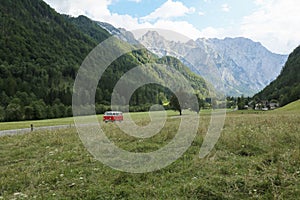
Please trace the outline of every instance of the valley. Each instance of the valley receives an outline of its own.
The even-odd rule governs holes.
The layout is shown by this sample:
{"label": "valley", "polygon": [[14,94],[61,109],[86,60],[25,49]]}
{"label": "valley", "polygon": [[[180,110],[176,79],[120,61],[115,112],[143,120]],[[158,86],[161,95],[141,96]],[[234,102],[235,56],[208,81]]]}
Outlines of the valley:
{"label": "valley", "polygon": [[[170,30],[156,29],[129,31],[122,27],[116,27],[105,21],[91,19],[89,11],[73,16],[59,12],[42,0],[5,0],[0,3],[0,199],[186,199],[299,199],[300,192],[300,45],[287,54],[273,53],[260,42],[241,36],[218,38],[189,38]],[[181,1],[168,0],[162,6],[145,17],[135,18],[138,23],[156,24],[155,14],[163,13],[164,20],[187,17],[193,14],[204,18],[205,14],[192,7],[185,7]],[[105,12],[124,1],[100,1],[106,17],[122,17],[120,15]],[[92,2],[79,1],[71,5],[69,1],[56,1],[55,6],[63,4],[61,8],[72,10],[72,5],[84,5],[91,9]],[[232,8],[225,3],[219,11],[227,15]],[[133,7],[147,1],[128,1]],[[164,6],[176,6],[175,11],[167,12]],[[127,15],[123,25],[130,23],[131,16]],[[103,116],[106,111],[111,111],[107,119],[103,120]],[[188,25],[177,21],[183,29]],[[289,39],[281,38],[280,45]],[[114,118],[120,117],[117,122],[111,122]],[[256,7],[263,3],[256,0]],[[203,1],[210,5],[214,1]]]}

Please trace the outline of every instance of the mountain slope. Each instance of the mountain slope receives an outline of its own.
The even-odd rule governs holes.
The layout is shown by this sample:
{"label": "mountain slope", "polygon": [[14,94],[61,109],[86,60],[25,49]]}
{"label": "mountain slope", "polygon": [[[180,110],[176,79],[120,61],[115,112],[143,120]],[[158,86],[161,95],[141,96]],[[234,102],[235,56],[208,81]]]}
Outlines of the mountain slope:
{"label": "mountain slope", "polygon": [[[50,59],[56,65],[60,65],[65,66],[67,62],[68,65],[75,64],[82,60],[95,44],[91,39],[86,37],[70,23],[67,22],[57,13],[41,0],[26,0],[22,1],[16,0],[7,0],[0,3],[1,15],[1,56],[0,58],[2,62],[7,62],[7,64],[19,64],[25,61],[34,61],[36,64],[43,65],[42,61],[38,59]],[[60,50],[59,54],[53,50]],[[55,55],[59,57],[49,56],[50,54]]]}
{"label": "mountain slope", "polygon": [[239,67],[243,68],[252,84],[254,84],[249,87],[257,90],[255,91],[262,89],[277,77],[281,70],[288,56],[275,54],[269,51],[259,43],[251,41],[250,39],[242,38],[226,38],[223,40],[213,39],[209,40],[210,45],[218,52],[221,57],[230,57]]}
{"label": "mountain slope", "polygon": [[67,21],[68,21],[75,25],[80,31],[84,33],[88,36],[92,38],[97,43],[99,43],[111,36],[111,34],[99,26],[98,24],[91,20],[87,17],[82,15],[75,18],[65,15],[63,15]]}
{"label": "mountain slope", "polygon": [[0,118],[5,120],[36,119],[66,116],[71,114],[71,98],[73,82],[80,64],[85,57],[97,44],[92,38],[88,37],[51,8],[41,0],[7,0],[0,3],[1,22],[0,43],[0,98],[1,100],[0,109],[5,111]]}
{"label": "mountain slope", "polygon": [[299,46],[290,54],[288,59],[278,78],[271,83],[264,89],[262,91],[255,95],[256,98],[263,100],[269,100],[274,99],[279,100],[281,106],[283,106],[289,103],[297,100],[300,99],[300,46]]}
{"label": "mountain slope", "polygon": [[[114,33],[117,38],[123,41],[125,41],[126,45],[134,45],[134,48],[139,49],[123,56],[122,56],[111,64],[112,69],[111,73],[115,75],[117,80],[125,73],[131,69],[135,66],[146,64],[148,63],[153,64],[163,64],[175,69],[179,72],[190,82],[192,86],[197,92],[201,97],[208,96],[208,87],[204,79],[193,72],[179,60],[173,57],[164,57],[160,58],[155,55],[149,51],[136,40],[131,32],[126,31],[122,29],[116,29],[112,26],[106,23],[92,21],[84,16],[80,16],[77,18],[73,18],[67,17],[67,20],[71,21],[75,25],[81,30],[93,38],[98,37],[96,33],[90,34],[95,28],[101,29],[99,25],[106,27],[105,31],[106,30],[111,33]],[[104,78],[99,85],[107,85],[107,87],[112,87],[115,83],[111,83],[111,74],[104,74]],[[154,70],[149,70],[154,74],[161,73]],[[153,97],[148,97],[145,99],[153,99]],[[146,88],[141,88],[142,91]],[[173,74],[168,74],[171,76]],[[119,72],[116,74],[115,72]],[[89,24],[89,26],[86,25]],[[155,94],[152,95],[155,96]]]}
{"label": "mountain slope", "polygon": [[274,54],[270,52],[260,44],[245,38],[225,38],[224,40],[214,39],[199,39],[195,41],[191,40],[186,43],[170,41],[160,35],[154,31],[149,31],[140,38],[139,41],[150,50],[160,56],[168,55],[175,56],[191,68],[191,70],[197,73],[213,83],[221,79],[225,86],[226,91],[228,95],[239,95],[243,94],[247,96],[251,96],[266,86],[270,81],[274,80],[279,73],[286,60],[287,56]]}
{"label": "mountain slope", "polygon": [[115,36],[121,40],[122,40],[129,43],[133,45],[137,45],[140,44],[138,40],[136,40],[134,36],[131,32],[127,31],[124,29],[120,28],[116,28],[110,24],[105,22],[96,22],[98,25],[110,33],[110,34]]}
{"label": "mountain slope", "polygon": [[[69,116],[72,115],[72,99],[73,85],[79,68],[81,64],[90,51],[96,47],[99,43],[111,36],[107,31],[99,27],[98,24],[83,16],[76,18],[71,18],[57,13],[45,3],[41,0],[7,0],[0,3],[0,26],[1,26],[0,37],[0,121],[7,121],[29,119],[38,119]],[[145,49],[140,49],[124,55],[115,60],[104,73],[96,92],[96,104],[97,113],[101,113],[107,109],[109,109],[110,97],[114,86],[122,75],[134,67],[148,63],[159,63],[159,58]],[[136,92],[131,104],[137,106],[137,111],[144,105],[148,103],[158,103],[157,93],[162,92],[164,96],[170,95],[164,88],[150,85]],[[205,85],[200,77],[193,79],[196,91],[208,91],[204,88],[197,88],[196,86]],[[157,73],[153,68],[152,73]],[[169,66],[174,67],[171,62]],[[141,95],[146,93],[147,90],[147,95]]]}

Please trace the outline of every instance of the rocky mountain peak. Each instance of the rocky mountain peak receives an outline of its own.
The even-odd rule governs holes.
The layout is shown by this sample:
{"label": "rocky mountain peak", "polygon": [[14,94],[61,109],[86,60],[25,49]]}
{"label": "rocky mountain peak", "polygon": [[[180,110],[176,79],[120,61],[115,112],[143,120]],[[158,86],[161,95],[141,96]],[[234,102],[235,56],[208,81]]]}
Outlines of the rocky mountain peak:
{"label": "rocky mountain peak", "polygon": [[262,44],[243,37],[218,39],[216,38],[211,39],[201,38],[195,40],[191,40],[185,43],[181,42],[168,41],[157,33],[152,32],[144,35],[139,41],[153,52],[159,55],[171,55],[180,59],[186,64],[195,72],[202,76],[212,83],[217,80],[222,79],[226,90],[227,95],[231,95],[235,96],[243,94],[247,96],[251,96],[262,89],[277,77],[287,59],[286,55],[275,54],[266,49]]}
{"label": "rocky mountain peak", "polygon": [[173,56],[179,59],[188,66],[193,71],[205,78],[208,81],[212,83],[221,80],[226,90],[226,95],[238,96],[242,95],[251,96],[261,90],[278,76],[287,59],[288,55],[281,55],[273,53],[264,47],[261,43],[252,41],[251,39],[240,37],[233,38],[227,37],[223,39],[211,38],[199,38],[195,40],[191,40],[184,42],[168,40],[165,34],[162,36],[159,32],[151,30],[147,32],[138,39],[134,38],[133,34],[123,29],[117,29],[106,23],[99,22],[99,25],[106,29],[112,34],[127,42],[134,44],[141,44],[160,57],[165,56]]}

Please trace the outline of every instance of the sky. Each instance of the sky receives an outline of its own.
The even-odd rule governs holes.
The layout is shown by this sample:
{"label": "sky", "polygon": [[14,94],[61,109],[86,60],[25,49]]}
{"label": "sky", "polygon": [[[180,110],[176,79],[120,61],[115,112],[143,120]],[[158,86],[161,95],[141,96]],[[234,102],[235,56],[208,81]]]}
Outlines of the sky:
{"label": "sky", "polygon": [[109,23],[118,28],[124,28],[130,31],[139,29],[150,28],[166,29],[174,31],[184,35],[191,39],[204,38],[217,38],[222,39],[226,37],[244,37],[249,38],[256,42],[259,42],[272,52],[282,54],[290,54],[296,47],[300,45],[300,0],[43,0],[58,12],[76,17],[80,15],[84,15],[94,20]]}

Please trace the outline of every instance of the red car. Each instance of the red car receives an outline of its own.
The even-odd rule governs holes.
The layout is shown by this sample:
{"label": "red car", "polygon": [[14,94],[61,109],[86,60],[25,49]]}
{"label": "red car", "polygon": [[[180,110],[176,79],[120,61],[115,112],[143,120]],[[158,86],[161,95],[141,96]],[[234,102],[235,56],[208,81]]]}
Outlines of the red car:
{"label": "red car", "polygon": [[123,113],[118,111],[108,111],[107,113],[106,111],[103,117],[103,121],[107,122],[106,123],[110,121],[112,122],[116,121],[120,121],[119,122],[123,121]]}

